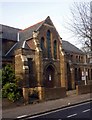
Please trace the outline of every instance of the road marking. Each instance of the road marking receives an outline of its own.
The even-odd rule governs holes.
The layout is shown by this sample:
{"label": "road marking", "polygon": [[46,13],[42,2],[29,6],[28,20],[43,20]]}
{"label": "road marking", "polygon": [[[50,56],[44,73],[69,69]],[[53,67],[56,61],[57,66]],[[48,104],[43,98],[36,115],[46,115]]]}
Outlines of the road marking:
{"label": "road marking", "polygon": [[88,110],[81,111],[84,113],[90,111],[90,109],[86,109]]}
{"label": "road marking", "polygon": [[[78,107],[76,106],[84,105],[89,103],[91,102],[85,102],[87,103],[83,103],[72,106],[70,106],[63,108],[51,111],[52,112],[48,112],[48,111],[45,113],[40,114],[31,116],[28,118],[35,118],[46,115],[53,113],[60,112],[58,111],[65,110],[71,108]],[[24,115],[22,116],[16,117],[19,118],[26,117],[30,115]]]}
{"label": "road marking", "polygon": [[23,116],[18,116],[17,118],[27,117],[27,115],[21,115]]}
{"label": "road marking", "polygon": [[77,115],[77,113],[73,114],[66,117],[69,118]]}

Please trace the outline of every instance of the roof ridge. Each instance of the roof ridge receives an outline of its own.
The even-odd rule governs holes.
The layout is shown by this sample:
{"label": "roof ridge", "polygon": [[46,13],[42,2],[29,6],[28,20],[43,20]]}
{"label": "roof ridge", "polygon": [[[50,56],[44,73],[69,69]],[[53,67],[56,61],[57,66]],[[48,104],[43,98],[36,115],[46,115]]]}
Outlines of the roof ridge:
{"label": "roof ridge", "polygon": [[67,42],[73,46],[80,50],[77,46],[66,40],[62,40],[62,41]]}
{"label": "roof ridge", "polygon": [[[62,43],[63,43],[67,44],[65,43],[69,44],[77,50],[81,52],[82,54],[83,52],[83,51],[75,45],[68,41],[64,40],[62,40]],[[71,50],[67,50],[70,51],[71,51]],[[63,46],[64,45],[62,45],[62,46]],[[65,48],[64,47],[64,49],[65,49]],[[72,51],[72,52],[73,52],[74,51]]]}
{"label": "roof ridge", "polygon": [[20,30],[22,29],[11,26],[3,24],[0,24],[3,28],[3,26],[6,27],[14,29]]}
{"label": "roof ridge", "polygon": [[26,31],[27,30],[35,26],[36,25],[41,23],[45,21],[44,20],[39,22],[35,24],[33,24],[33,25],[28,27],[24,29],[19,31],[20,32]]}

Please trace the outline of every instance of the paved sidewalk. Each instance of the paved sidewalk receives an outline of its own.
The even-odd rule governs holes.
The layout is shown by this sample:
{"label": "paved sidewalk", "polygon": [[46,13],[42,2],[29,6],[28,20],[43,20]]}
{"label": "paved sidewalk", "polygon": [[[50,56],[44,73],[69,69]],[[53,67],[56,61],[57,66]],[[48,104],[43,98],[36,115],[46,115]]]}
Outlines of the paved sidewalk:
{"label": "paved sidewalk", "polygon": [[5,118],[15,118],[23,116],[30,115],[38,114],[49,111],[60,108],[68,106],[75,104],[82,103],[80,102],[85,102],[91,100],[92,100],[91,95],[91,94],[76,95],[75,91],[71,92],[71,91],[67,93],[67,97],[60,99],[53,100],[47,101],[40,103],[35,104],[31,104],[23,106],[16,107],[11,109],[6,109],[2,111],[2,117]]}

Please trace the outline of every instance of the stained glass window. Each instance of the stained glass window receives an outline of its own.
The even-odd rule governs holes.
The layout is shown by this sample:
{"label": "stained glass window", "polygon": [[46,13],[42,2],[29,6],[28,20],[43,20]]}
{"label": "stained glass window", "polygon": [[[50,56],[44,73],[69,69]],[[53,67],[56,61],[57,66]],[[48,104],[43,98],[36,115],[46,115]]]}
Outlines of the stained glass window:
{"label": "stained glass window", "polygon": [[44,54],[46,54],[45,50],[44,37],[42,37],[40,43],[40,45],[42,52],[43,57],[47,56]]}
{"label": "stained glass window", "polygon": [[41,38],[40,46],[43,52],[44,48],[44,37]]}
{"label": "stained glass window", "polygon": [[50,54],[51,50],[50,52],[51,42],[50,44],[51,38],[51,34],[49,30],[47,32],[47,54],[48,58],[50,58]]}
{"label": "stained glass window", "polygon": [[57,41],[55,39],[54,44],[54,59],[57,59]]}

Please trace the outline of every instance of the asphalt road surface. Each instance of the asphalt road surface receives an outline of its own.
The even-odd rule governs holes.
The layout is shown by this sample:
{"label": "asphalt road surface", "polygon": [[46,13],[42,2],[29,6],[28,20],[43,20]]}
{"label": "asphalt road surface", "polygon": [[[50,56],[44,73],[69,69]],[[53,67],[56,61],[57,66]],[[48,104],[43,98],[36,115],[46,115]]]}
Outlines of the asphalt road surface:
{"label": "asphalt road surface", "polygon": [[43,119],[42,120],[46,119],[49,120],[49,119],[62,120],[67,119],[67,118],[71,120],[75,120],[76,118],[76,120],[80,119],[87,120],[92,120],[92,102],[88,102],[80,104],[77,105],[64,108],[49,112],[38,115],[27,117],[24,119],[29,120],[35,120],[35,119],[39,120]]}

